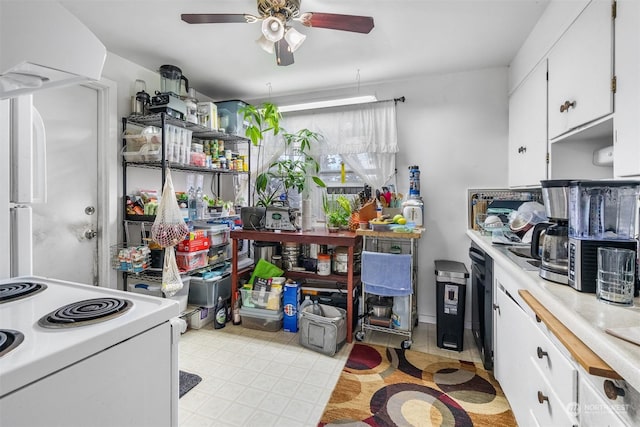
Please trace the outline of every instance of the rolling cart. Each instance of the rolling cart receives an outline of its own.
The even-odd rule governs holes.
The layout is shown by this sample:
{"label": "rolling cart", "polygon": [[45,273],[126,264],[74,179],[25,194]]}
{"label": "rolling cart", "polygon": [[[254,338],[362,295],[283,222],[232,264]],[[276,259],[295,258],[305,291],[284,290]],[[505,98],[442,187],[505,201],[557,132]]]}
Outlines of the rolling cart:
{"label": "rolling cart", "polygon": [[[356,332],[355,337],[358,342],[364,340],[367,331],[377,331],[406,337],[401,344],[403,349],[409,349],[412,344],[412,330],[418,324],[417,311],[417,263],[418,241],[424,229],[418,228],[409,233],[398,233],[391,231],[357,230],[357,234],[363,236],[363,245],[361,273],[362,288],[361,320],[361,330]],[[391,315],[391,306],[389,302],[394,299],[395,312]]]}

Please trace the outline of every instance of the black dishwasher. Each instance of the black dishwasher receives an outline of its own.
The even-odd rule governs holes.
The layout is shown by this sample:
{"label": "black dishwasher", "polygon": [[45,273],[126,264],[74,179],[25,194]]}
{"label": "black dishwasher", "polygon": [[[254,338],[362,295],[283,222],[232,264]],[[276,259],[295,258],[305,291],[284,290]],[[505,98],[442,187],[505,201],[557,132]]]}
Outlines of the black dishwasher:
{"label": "black dishwasher", "polygon": [[469,256],[471,260],[472,313],[472,333],[476,344],[479,350],[484,367],[488,370],[493,370],[493,261],[491,257],[487,254],[476,244],[473,241],[469,250]]}

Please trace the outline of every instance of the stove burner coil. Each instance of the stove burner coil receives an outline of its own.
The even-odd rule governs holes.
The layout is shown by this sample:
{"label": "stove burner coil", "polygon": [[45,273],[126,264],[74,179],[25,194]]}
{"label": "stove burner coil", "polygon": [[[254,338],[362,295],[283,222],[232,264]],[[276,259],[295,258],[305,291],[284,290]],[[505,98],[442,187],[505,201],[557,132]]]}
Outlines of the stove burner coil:
{"label": "stove burner coil", "polygon": [[29,282],[18,282],[14,283],[0,284],[0,304],[9,302],[27,297],[39,293],[47,288],[46,284]]}
{"label": "stove burner coil", "polygon": [[120,316],[130,309],[134,305],[131,301],[123,299],[106,297],[84,300],[72,303],[62,307],[42,317],[38,322],[39,325],[46,328],[64,328],[81,326],[105,321]]}
{"label": "stove burner coil", "polygon": [[15,348],[22,343],[24,339],[24,335],[20,332],[15,330],[5,329],[0,329],[0,358]]}

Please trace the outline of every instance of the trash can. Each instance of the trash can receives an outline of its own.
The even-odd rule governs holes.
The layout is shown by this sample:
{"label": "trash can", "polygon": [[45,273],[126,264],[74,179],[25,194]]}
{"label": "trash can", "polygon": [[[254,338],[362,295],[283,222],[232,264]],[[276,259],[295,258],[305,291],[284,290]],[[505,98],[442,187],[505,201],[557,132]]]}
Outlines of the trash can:
{"label": "trash can", "polygon": [[435,263],[437,308],[437,346],[444,349],[463,351],[464,324],[466,293],[466,284],[469,274],[464,264],[460,262],[444,260],[436,260]]}

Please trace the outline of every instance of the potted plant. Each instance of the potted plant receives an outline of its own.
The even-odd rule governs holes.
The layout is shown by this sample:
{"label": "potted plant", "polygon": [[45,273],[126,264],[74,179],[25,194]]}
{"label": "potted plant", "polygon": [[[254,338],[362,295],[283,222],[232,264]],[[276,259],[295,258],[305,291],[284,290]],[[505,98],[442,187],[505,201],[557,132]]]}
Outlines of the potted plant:
{"label": "potted plant", "polygon": [[323,209],[325,213],[326,221],[329,232],[335,232],[340,229],[344,229],[348,227],[352,211],[350,200],[344,195],[337,195],[339,196],[332,195],[331,199],[330,201],[326,194],[323,194]]}
{"label": "potted plant", "polygon": [[[266,102],[260,108],[250,104],[240,108],[239,111],[243,116],[244,121],[248,123],[245,134],[251,141],[254,146],[258,147],[258,164],[260,164],[260,160],[262,149],[261,143],[269,132],[275,135],[280,133],[280,124],[281,115],[277,107],[274,104]],[[256,177],[256,181],[254,189],[254,200],[257,199],[256,206],[250,206],[242,207],[240,212],[243,225],[244,228],[257,229],[263,228],[266,211],[266,207],[272,204],[275,199],[278,188],[269,190],[268,186],[269,182],[267,175],[261,174]]]}

